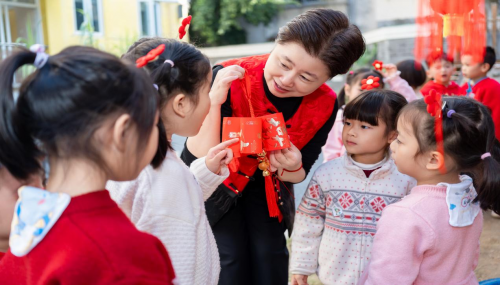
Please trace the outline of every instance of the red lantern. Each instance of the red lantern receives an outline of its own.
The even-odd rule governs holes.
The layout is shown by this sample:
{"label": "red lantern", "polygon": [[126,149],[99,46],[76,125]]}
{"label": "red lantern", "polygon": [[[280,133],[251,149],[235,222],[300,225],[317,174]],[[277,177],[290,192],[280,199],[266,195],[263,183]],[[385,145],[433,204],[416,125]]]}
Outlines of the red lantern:
{"label": "red lantern", "polygon": [[435,12],[443,15],[448,14],[461,14],[468,13],[478,5],[480,1],[478,0],[461,0],[457,1],[451,0],[430,0],[430,6]]}
{"label": "red lantern", "polygon": [[453,58],[458,54],[467,54],[472,56],[474,62],[482,62],[486,44],[486,23],[484,13],[484,0],[462,0],[458,1],[448,0],[419,0],[419,5],[417,21],[417,37],[415,45],[415,55],[417,59],[422,60],[431,52],[439,51],[443,51],[443,37],[447,38],[448,50],[448,56]]}

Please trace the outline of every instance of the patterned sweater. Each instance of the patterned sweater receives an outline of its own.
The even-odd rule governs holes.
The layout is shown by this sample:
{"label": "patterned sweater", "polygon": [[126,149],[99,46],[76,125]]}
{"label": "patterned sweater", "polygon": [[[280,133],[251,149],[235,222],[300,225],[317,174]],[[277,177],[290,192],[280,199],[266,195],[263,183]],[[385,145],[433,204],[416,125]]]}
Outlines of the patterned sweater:
{"label": "patterned sweater", "polygon": [[404,197],[415,184],[415,179],[398,172],[392,159],[388,159],[380,168],[376,170],[367,178],[362,169],[355,165],[350,156],[345,155],[328,162],[319,167],[314,174],[312,179],[297,211],[292,238],[292,253],[290,268],[292,274],[310,275],[316,272],[323,284],[356,284],[371,256],[371,249],[378,221],[384,208]]}

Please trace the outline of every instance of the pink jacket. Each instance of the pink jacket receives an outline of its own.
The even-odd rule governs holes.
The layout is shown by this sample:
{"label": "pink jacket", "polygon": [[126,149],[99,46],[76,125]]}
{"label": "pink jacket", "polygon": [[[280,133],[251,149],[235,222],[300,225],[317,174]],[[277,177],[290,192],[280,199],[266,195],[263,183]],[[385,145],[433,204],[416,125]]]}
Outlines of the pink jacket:
{"label": "pink jacket", "polygon": [[390,86],[390,90],[397,92],[402,95],[406,98],[408,102],[410,102],[417,99],[417,96],[415,92],[411,86],[409,86],[408,82],[400,77],[398,72],[398,74],[394,74],[394,75],[385,79],[385,82],[389,84]]}
{"label": "pink jacket", "polygon": [[325,144],[322,148],[322,150],[324,157],[324,162],[334,159],[343,155],[346,151],[342,141],[342,133],[344,124],[343,123],[343,108],[346,106],[342,106],[342,108],[339,108],[334,124],[330,132],[329,132],[327,140]]}
{"label": "pink jacket", "polygon": [[450,284],[461,285],[478,284],[474,271],[477,265],[479,256],[479,238],[481,234],[483,223],[482,211],[478,212],[477,216],[470,218],[472,224],[468,226],[458,227],[451,226],[449,209],[462,211],[462,205],[454,205],[448,206],[446,199],[447,188],[442,186],[422,185],[413,188],[411,193],[402,200],[385,208],[378,224],[372,251],[371,260],[358,284],[439,284],[443,285]]}

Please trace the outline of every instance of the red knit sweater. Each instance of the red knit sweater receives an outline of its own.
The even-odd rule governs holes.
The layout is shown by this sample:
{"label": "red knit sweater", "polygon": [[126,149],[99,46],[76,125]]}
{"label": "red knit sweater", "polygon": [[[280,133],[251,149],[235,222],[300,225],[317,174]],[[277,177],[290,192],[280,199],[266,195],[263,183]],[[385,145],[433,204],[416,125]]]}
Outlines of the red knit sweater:
{"label": "red knit sweater", "polygon": [[[500,83],[493,79],[489,78],[485,78],[477,83],[478,84],[473,85],[472,90],[474,94],[474,98],[486,106],[491,110],[491,114],[495,125],[495,134],[497,139],[500,140]],[[463,90],[467,90],[468,87],[466,83],[462,87]]]}
{"label": "red knit sweater", "polygon": [[145,233],[138,231],[110,197],[108,191],[104,190],[79,196],[72,198],[70,203],[59,219],[50,230],[42,241],[23,257],[16,257],[9,250],[0,261],[0,283],[4,285],[11,284],[127,284],[171,284],[175,276],[168,254],[162,244],[157,238]]}
{"label": "red knit sweater", "polygon": [[452,81],[450,83],[447,87],[441,84],[435,82],[431,80],[431,81],[427,82],[421,89],[420,91],[423,96],[427,96],[431,90],[435,89],[434,90],[438,93],[444,95],[465,95],[465,92],[459,85]]}

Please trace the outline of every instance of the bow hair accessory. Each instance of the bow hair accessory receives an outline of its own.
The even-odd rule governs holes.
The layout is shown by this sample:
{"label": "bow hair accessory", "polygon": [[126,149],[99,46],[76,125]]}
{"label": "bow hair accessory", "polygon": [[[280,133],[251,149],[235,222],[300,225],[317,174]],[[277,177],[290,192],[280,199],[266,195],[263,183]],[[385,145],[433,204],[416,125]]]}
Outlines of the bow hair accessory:
{"label": "bow hair accessory", "polygon": [[180,26],[178,31],[179,33],[179,38],[182,39],[186,34],[187,33],[186,28],[189,24],[190,25],[192,17],[190,14],[189,16],[188,16],[182,20],[181,26]]}
{"label": "bow hair accessory", "polygon": [[141,68],[145,66],[150,62],[156,59],[165,49],[165,45],[163,43],[156,48],[148,52],[145,56],[141,57],[136,60],[136,67]]}

